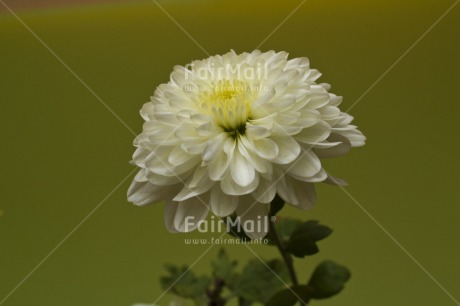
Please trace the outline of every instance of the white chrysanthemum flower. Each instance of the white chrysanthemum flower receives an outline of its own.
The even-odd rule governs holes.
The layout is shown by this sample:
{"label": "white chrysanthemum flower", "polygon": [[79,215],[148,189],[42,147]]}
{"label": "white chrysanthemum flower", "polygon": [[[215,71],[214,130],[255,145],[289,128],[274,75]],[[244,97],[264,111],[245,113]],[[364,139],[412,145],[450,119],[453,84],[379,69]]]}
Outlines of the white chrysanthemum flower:
{"label": "white chrysanthemum flower", "polygon": [[[137,148],[133,157],[133,163],[141,168],[128,191],[128,200],[138,205],[166,201],[165,222],[168,230],[183,232],[195,229],[200,221],[206,218],[210,209],[216,216],[227,216],[236,212],[242,222],[259,219],[268,213],[268,205],[277,193],[285,202],[302,209],[307,209],[315,205],[316,197],[313,182],[343,183],[330,177],[322,167],[320,159],[343,155],[353,147],[364,145],[365,137],[351,122],[353,118],[338,108],[342,98],[328,92],[330,85],[315,83],[320,76],[318,70],[310,69],[307,57],[288,60],[288,53],[271,51],[264,53],[257,50],[250,53],[237,54],[233,51],[194,62],[184,67],[175,65],[169,82],[158,87],[150,101],[143,106],[141,115],[145,121],[142,132],[133,142]],[[247,234],[254,239],[265,235],[266,226],[261,226],[262,230]],[[186,220],[186,216],[193,217],[195,222],[192,227]]]}

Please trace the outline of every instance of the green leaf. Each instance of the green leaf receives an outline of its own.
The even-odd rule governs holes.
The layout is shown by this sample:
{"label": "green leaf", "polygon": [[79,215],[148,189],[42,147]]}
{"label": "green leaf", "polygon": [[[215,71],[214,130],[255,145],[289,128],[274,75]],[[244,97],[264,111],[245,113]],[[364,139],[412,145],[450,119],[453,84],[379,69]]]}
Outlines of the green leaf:
{"label": "green leaf", "polygon": [[278,292],[267,302],[266,306],[292,306],[296,304],[300,300],[306,303],[310,300],[309,294],[310,290],[307,285],[299,285],[284,289]]}
{"label": "green leaf", "polygon": [[235,283],[236,279],[236,274],[235,269],[237,265],[237,261],[231,260],[225,250],[221,249],[216,260],[211,262],[212,272],[215,279],[223,280],[227,286],[231,286]]}
{"label": "green leaf", "polygon": [[[276,219],[275,224],[275,228],[277,232],[278,236],[281,241],[283,245],[286,245],[294,231],[300,226],[304,223],[302,221],[297,219],[285,218],[277,216]],[[266,237],[268,240],[268,244],[273,245],[275,244],[269,233]]]}
{"label": "green leaf", "polygon": [[211,283],[211,281],[208,277],[204,276],[197,277],[196,275],[185,266],[179,267],[171,265],[167,265],[166,268],[170,275],[161,277],[160,280],[162,286],[164,290],[170,289],[171,292],[180,297],[193,299],[196,302],[202,301],[206,298],[206,294],[207,290]]}
{"label": "green leaf", "polygon": [[266,304],[266,306],[294,306],[299,300],[299,298],[308,303],[310,299],[323,299],[331,297],[339,293],[344,287],[344,285],[350,277],[350,273],[348,269],[331,261],[326,261],[318,265],[313,274],[308,284],[309,285],[299,285],[284,289],[276,293]]}
{"label": "green leaf", "polygon": [[260,302],[265,304],[276,291],[283,287],[285,283],[289,282],[289,274],[284,264],[281,260],[275,259],[265,263],[263,263],[257,259],[255,259],[248,262],[238,280],[235,287],[230,288],[236,295],[240,296],[244,299],[253,302]]}
{"label": "green leaf", "polygon": [[332,229],[323,225],[320,225],[317,221],[311,220],[313,221],[308,221],[299,226],[292,234],[287,244],[286,249],[287,251],[297,257],[302,257],[315,254],[319,252],[318,245],[317,247],[316,242],[325,238],[332,233]]}
{"label": "green leaf", "polygon": [[281,199],[277,193],[272,201],[271,200],[270,207],[270,216],[274,216],[284,207],[285,203],[285,201]]}
{"label": "green leaf", "polygon": [[349,279],[351,275],[350,271],[345,267],[337,264],[331,261],[324,261],[317,266],[308,284],[309,290],[311,290],[310,296],[314,299],[321,299],[328,298],[337,294],[343,289],[345,284]]}

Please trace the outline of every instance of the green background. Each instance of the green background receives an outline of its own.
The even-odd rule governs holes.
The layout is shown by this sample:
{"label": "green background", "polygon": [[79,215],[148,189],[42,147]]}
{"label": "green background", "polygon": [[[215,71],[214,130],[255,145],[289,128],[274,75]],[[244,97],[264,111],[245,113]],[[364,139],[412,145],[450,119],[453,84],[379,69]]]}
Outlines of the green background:
{"label": "green background", "polygon": [[[126,191],[132,177],[113,190],[133,169],[129,164],[134,136],[13,16],[4,12],[0,17],[1,184],[0,251],[0,301],[102,201],[107,199],[1,306],[103,305],[126,306],[137,302],[152,303],[162,294],[158,281],[165,263],[191,264],[210,246],[184,245],[184,238],[201,237],[199,233],[171,234],[164,229],[162,218],[163,204],[140,208],[126,202]],[[417,260],[456,298],[460,300],[460,244],[459,145],[460,4],[447,14],[350,112],[368,139],[366,147],[354,149],[348,156],[326,162],[326,169],[349,182],[348,192]],[[126,5],[111,5],[18,13],[19,17],[117,114],[138,134],[143,123],[137,112],[159,83],[167,82],[173,66],[208,56],[151,1]],[[349,107],[455,2],[451,0],[414,1],[378,0],[330,1],[307,0],[259,49],[288,51],[291,57],[309,56],[312,66],[324,73],[320,81],[332,84],[332,92],[344,96],[343,110]],[[306,280],[317,261],[332,259],[349,267],[353,274],[344,291],[336,297],[311,305],[457,305],[340,188],[319,184],[319,203],[313,210],[301,213],[293,208],[286,208],[283,214],[318,220],[336,230],[331,237],[320,243],[321,253],[303,262],[296,262],[301,280]],[[268,36],[301,1],[276,1],[162,1],[162,5],[209,54],[221,54],[233,48],[238,52],[251,51]],[[221,246],[213,246],[194,266],[193,271],[205,272]],[[227,246],[229,253],[243,262],[255,256],[245,247]],[[264,246],[250,246],[259,256],[267,259],[277,256],[274,249]],[[167,294],[157,304],[167,306],[171,296]]]}

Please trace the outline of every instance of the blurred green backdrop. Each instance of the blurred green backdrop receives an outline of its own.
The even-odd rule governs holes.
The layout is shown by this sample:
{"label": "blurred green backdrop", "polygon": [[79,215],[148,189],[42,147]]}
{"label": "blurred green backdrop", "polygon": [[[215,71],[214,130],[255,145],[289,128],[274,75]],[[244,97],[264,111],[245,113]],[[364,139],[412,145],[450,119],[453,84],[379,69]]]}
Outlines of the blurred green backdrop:
{"label": "blurred green backdrop", "polygon": [[[186,246],[183,239],[201,234],[170,234],[163,228],[162,205],[139,208],[128,204],[125,196],[131,177],[118,188],[113,190],[133,169],[129,164],[134,136],[15,18],[5,12],[0,17],[1,170],[0,235],[0,301],[102,201],[102,205],[1,305],[85,306],[102,305],[125,306],[138,302],[151,303],[162,294],[158,281],[165,263],[192,264],[209,246]],[[364,207],[458,300],[460,296],[460,223],[460,196],[457,189],[460,182],[459,103],[458,83],[460,78],[460,6],[456,6],[350,111],[368,139],[367,145],[340,159],[327,161],[327,170],[349,181],[348,191]],[[272,34],[261,46],[261,50],[286,50],[293,57],[308,56],[312,66],[324,73],[320,81],[332,83],[332,92],[344,96],[343,109],[351,106],[454,2],[450,0],[415,1],[377,0],[330,1],[308,0],[283,24],[272,33],[302,1],[162,1],[163,8],[210,54],[220,54],[234,48],[237,52],[251,51]],[[167,82],[173,66],[208,56],[153,2],[146,1],[133,4],[17,12],[20,18],[137,133],[143,123],[137,112],[159,83]],[[315,263],[325,259],[333,259],[349,267],[354,275],[345,290],[333,299],[312,303],[320,305],[427,305],[456,305],[340,188],[318,185],[319,203],[316,208],[303,214],[304,219],[317,219],[336,230],[332,236],[320,244],[321,252],[304,263],[297,263],[301,279],[307,279]],[[221,246],[214,246],[193,266],[195,272],[205,272]],[[227,246],[229,253],[243,262],[254,256],[246,247]],[[253,250],[264,259],[279,256],[268,246],[252,246]],[[157,304],[167,306],[171,297],[168,293]],[[287,208],[284,214],[299,215],[296,210]]]}

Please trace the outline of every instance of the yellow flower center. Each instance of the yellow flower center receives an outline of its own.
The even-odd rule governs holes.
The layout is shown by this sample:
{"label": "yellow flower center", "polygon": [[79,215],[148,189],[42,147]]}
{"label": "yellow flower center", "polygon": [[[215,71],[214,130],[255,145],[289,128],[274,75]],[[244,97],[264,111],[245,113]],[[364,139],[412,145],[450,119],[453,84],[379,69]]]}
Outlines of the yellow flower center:
{"label": "yellow flower center", "polygon": [[251,101],[253,100],[253,93],[250,87],[247,83],[237,80],[221,80],[211,85],[213,86],[201,93],[199,100],[199,106],[204,113],[212,115],[214,117],[215,123],[230,133],[244,133],[244,127],[249,117]]}

